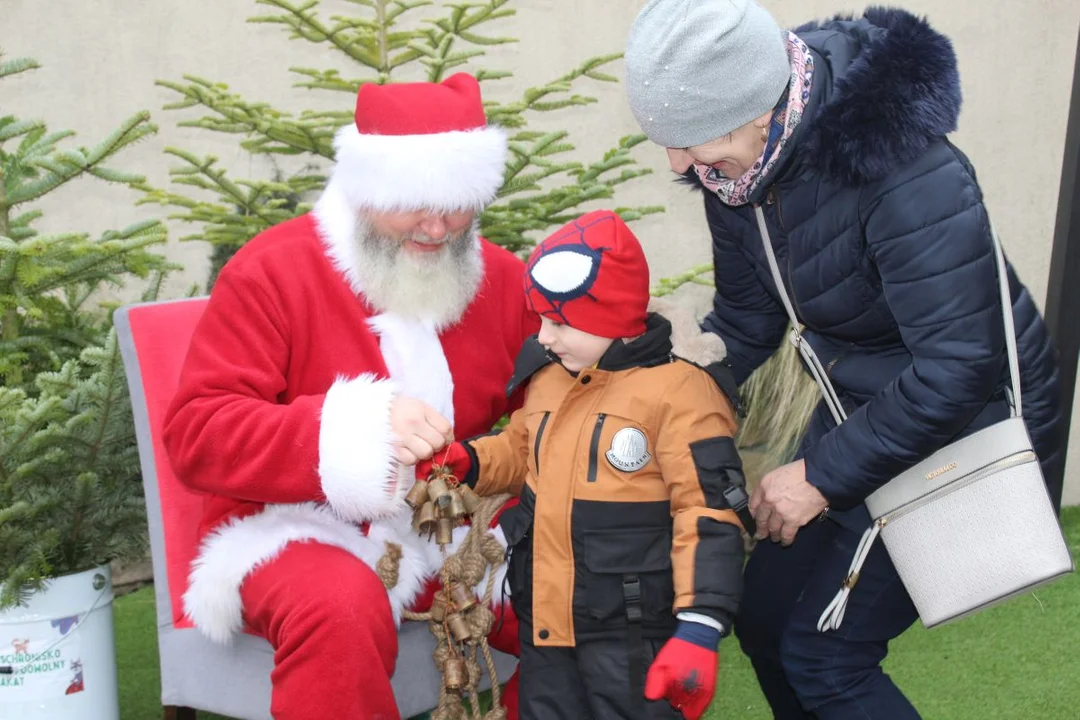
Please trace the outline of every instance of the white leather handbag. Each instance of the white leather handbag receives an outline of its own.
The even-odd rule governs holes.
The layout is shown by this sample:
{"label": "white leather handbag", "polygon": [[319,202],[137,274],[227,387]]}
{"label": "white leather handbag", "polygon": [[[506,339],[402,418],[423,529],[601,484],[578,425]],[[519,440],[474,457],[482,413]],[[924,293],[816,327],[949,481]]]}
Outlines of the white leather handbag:
{"label": "white leather handbag", "polygon": [[[840,628],[849,597],[873,543],[880,534],[901,579],[917,609],[924,626],[932,627],[973,613],[1073,572],[1074,566],[1022,416],[1019,366],[1011,299],[1004,256],[996,234],[993,239],[1000,286],[1011,386],[1006,392],[1012,412],[1009,418],[947,445],[876,490],[865,501],[873,522],[862,538],[843,585],[820,619],[817,628],[823,632]],[[755,207],[758,226],[775,284],[792,323],[791,339],[820,388],[838,426],[847,416],[821,362],[799,331],[799,324],[779,271],[762,210]]]}

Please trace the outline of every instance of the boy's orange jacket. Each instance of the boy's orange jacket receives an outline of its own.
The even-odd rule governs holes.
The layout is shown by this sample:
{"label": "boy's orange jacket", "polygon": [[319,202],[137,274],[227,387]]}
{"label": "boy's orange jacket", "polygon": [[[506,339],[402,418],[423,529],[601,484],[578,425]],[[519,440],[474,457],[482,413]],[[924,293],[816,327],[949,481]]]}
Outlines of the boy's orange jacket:
{"label": "boy's orange jacket", "polygon": [[[575,375],[547,357],[533,338],[519,357],[518,383],[531,375],[525,402],[500,434],[469,440],[479,468],[475,489],[485,496],[505,492],[521,496],[521,531],[506,533],[516,556],[509,572],[518,610],[531,625],[536,646],[571,646],[585,633],[613,631],[626,623],[625,584],[630,577],[640,581],[643,626],[670,630],[676,612],[707,614],[729,629],[740,598],[743,549],[740,521],[723,493],[734,485],[745,485],[733,439],[737,424],[732,404],[709,372],[670,354],[670,343],[635,355],[633,342],[617,351],[628,357],[599,365]],[[650,333],[671,333],[667,321],[652,316]],[[519,550],[532,556],[527,568]],[[531,608],[520,605],[531,596]]]}

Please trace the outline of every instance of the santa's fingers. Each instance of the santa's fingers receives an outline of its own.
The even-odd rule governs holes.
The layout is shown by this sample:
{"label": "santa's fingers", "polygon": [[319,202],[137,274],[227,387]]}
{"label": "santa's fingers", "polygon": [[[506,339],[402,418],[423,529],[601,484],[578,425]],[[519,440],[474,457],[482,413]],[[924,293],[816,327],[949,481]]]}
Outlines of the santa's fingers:
{"label": "santa's fingers", "polygon": [[445,433],[430,425],[421,425],[413,430],[412,436],[425,443],[430,446],[432,454],[445,448],[448,443]]}
{"label": "santa's fingers", "polygon": [[399,439],[396,443],[400,451],[409,453],[416,458],[413,463],[431,458],[438,449],[442,441],[436,434],[436,442],[433,442],[427,438],[414,434]]}
{"label": "santa's fingers", "polygon": [[407,448],[399,444],[396,444],[395,451],[396,460],[400,463],[406,465],[415,465],[422,459]]}
{"label": "santa's fingers", "polygon": [[446,444],[453,442],[453,431],[452,424],[442,415],[429,406],[426,406],[424,414],[424,419],[428,426],[434,429],[444,439]]}
{"label": "santa's fingers", "polygon": [[392,431],[397,438],[403,439],[412,435],[421,435],[439,449],[452,440],[452,428],[450,422],[424,402],[405,396],[394,398],[390,408],[390,423]]}

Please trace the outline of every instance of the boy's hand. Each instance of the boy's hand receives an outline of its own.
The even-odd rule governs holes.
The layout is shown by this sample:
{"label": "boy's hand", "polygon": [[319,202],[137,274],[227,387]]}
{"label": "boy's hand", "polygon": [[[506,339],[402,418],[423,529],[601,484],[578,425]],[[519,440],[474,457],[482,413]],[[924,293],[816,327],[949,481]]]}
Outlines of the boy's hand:
{"label": "boy's hand", "polygon": [[714,695],[718,664],[716,649],[720,639],[720,633],[713,628],[696,622],[680,621],[674,634],[656,656],[647,674],[645,688],[645,697],[650,700],[665,699],[688,720],[696,720],[705,712]]}
{"label": "boy's hand", "polygon": [[416,478],[425,480],[431,473],[434,465],[440,465],[448,467],[455,478],[459,481],[463,480],[472,468],[472,461],[469,453],[462,442],[453,442],[443,451],[439,451],[431,458],[418,462],[416,466]]}

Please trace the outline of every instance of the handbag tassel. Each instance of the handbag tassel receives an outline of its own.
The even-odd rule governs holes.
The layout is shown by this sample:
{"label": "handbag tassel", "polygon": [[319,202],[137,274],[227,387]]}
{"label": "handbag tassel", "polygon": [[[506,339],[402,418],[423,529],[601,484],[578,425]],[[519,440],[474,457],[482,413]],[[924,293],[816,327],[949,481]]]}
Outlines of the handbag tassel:
{"label": "handbag tassel", "polygon": [[861,569],[875,541],[880,533],[883,523],[876,520],[863,534],[849,570],[840,590],[819,618],[817,629],[821,632],[826,632],[830,630],[838,630],[843,621],[850,594],[857,583]]}

